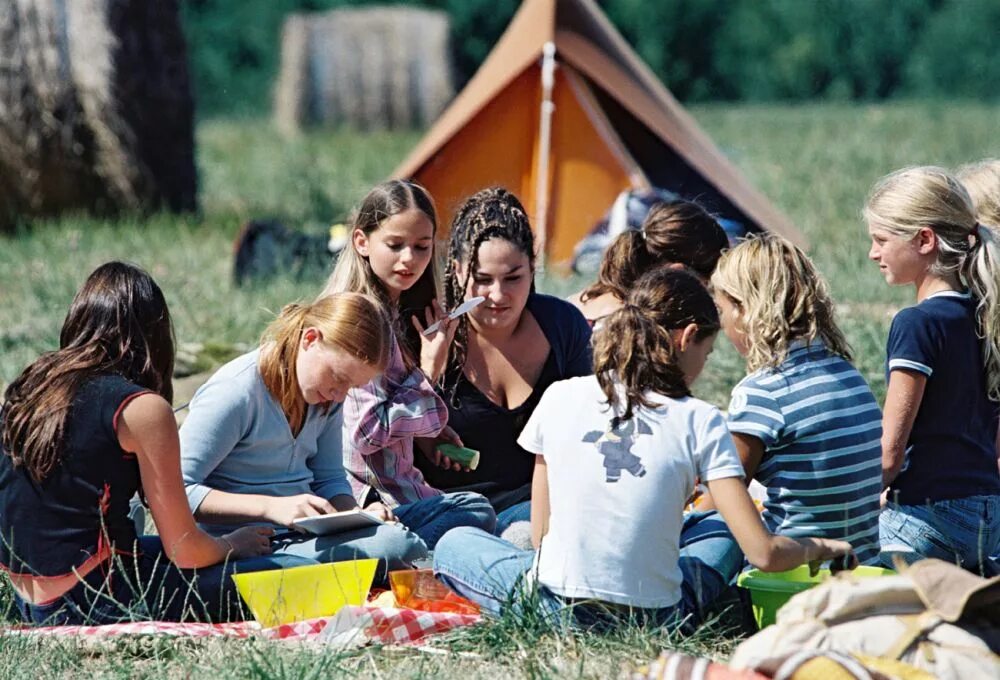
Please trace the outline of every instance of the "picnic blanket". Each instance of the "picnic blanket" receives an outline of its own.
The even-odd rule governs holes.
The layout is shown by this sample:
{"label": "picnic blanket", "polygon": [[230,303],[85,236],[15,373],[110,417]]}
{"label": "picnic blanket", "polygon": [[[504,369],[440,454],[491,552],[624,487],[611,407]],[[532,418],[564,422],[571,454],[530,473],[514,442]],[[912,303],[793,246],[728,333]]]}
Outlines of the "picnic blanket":
{"label": "picnic blanket", "polygon": [[252,637],[289,641],[315,642],[347,649],[371,643],[408,645],[421,643],[427,636],[474,624],[482,620],[480,615],[427,612],[410,609],[368,606],[348,606],[341,609],[336,615],[265,628],[254,622],[212,624],[204,623],[134,622],[94,626],[13,627],[0,629],[0,633],[7,635],[78,637],[95,640],[128,635],[156,635],[197,638],[226,637],[245,638]]}

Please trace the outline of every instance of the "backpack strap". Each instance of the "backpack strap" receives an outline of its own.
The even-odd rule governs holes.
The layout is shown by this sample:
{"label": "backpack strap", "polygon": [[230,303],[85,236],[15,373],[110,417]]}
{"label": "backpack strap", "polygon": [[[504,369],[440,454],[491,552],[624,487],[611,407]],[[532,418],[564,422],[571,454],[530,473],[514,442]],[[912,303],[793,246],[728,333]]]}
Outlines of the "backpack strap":
{"label": "backpack strap", "polygon": [[906,626],[904,632],[896,642],[889,646],[881,656],[899,661],[909,648],[917,641],[944,621],[940,616],[931,611],[926,611],[919,614],[905,615],[900,615],[896,618]]}

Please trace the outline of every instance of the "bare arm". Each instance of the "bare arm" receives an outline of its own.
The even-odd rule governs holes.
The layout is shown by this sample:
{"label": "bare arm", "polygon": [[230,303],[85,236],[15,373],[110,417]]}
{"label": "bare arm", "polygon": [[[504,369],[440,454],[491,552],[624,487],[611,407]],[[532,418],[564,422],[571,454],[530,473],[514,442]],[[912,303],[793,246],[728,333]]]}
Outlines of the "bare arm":
{"label": "bare arm", "polygon": [[720,513],[749,562],[763,571],[784,571],[808,562],[827,560],[851,552],[851,545],[843,541],[817,538],[792,539],[788,537],[772,535],[765,526],[742,480],[738,476],[710,481],[708,485]]}
{"label": "bare arm", "polygon": [[898,475],[904,463],[906,447],[926,385],[927,378],[924,374],[914,371],[896,369],[890,372],[882,423],[883,432],[881,441],[882,447],[882,479],[884,487],[888,486]]}
{"label": "bare arm", "polygon": [[[735,432],[731,434],[739,457],[745,472],[744,480],[746,485],[750,484],[758,469],[764,453],[764,445],[762,440],[751,435]],[[709,511],[717,508],[711,493],[706,491],[697,501],[697,511]]]}
{"label": "bare arm", "polygon": [[295,519],[357,508],[357,503],[351,495],[338,495],[328,500],[313,494],[301,494],[285,497],[227,492],[213,489],[205,497],[196,512],[198,520],[209,523],[238,525],[255,522],[267,522],[289,527]]}
{"label": "bare arm", "polygon": [[532,481],[531,514],[532,544],[537,550],[540,546],[542,539],[547,532],[550,512],[549,499],[549,490],[547,476],[547,466],[543,455],[536,455]]}
{"label": "bare arm", "polygon": [[117,433],[121,447],[137,456],[143,489],[167,557],[180,568],[198,568],[221,562],[231,552],[240,557],[270,553],[269,538],[271,531],[264,529],[248,529],[230,534],[220,539],[213,538],[198,528],[189,508],[181,475],[179,445],[176,422],[169,404],[158,395],[144,394],[131,400],[123,410],[118,421]]}

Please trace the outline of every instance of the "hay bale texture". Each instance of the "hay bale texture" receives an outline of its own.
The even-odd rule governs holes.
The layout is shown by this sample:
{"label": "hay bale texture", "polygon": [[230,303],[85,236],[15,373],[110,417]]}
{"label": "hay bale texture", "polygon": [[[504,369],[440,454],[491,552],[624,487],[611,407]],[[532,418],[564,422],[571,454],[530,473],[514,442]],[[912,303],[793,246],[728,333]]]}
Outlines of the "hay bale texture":
{"label": "hay bale texture", "polygon": [[197,184],[194,157],[193,116],[194,105],[177,0],[1,0],[0,5],[0,226],[9,226],[19,219],[53,215],[69,210],[105,214],[166,208],[177,211],[195,210]]}
{"label": "hay bale texture", "polygon": [[283,24],[280,73],[275,90],[274,120],[281,131],[292,133],[309,126],[345,124],[366,130],[423,127],[434,121],[454,95],[449,53],[449,21],[445,12],[404,7],[370,7],[362,9],[340,9],[322,13],[290,15]]}

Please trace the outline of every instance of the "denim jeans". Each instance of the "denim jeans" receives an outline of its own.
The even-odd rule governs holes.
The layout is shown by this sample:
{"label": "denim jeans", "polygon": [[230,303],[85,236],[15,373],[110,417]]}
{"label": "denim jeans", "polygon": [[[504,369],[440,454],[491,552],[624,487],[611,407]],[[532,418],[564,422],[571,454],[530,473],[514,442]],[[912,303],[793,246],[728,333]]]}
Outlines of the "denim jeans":
{"label": "denim jeans", "polygon": [[683,525],[679,563],[683,576],[681,600],[674,606],[658,609],[631,608],[592,602],[574,601],[558,596],[543,585],[534,583],[530,575],[536,551],[519,549],[497,537],[475,529],[464,528],[452,530],[440,541],[434,555],[434,570],[440,579],[459,594],[479,604],[485,613],[496,617],[509,610],[520,616],[532,609],[548,618],[583,627],[604,626],[616,620],[637,620],[648,625],[665,625],[683,622],[690,626],[704,618],[706,612],[728,586],[742,564],[743,555],[721,517],[714,512],[689,513]]}
{"label": "denim jeans", "polygon": [[511,506],[502,511],[498,512],[496,516],[496,527],[494,531],[495,535],[499,536],[503,534],[510,525],[519,521],[530,521],[531,505],[531,501],[529,500]]}
{"label": "denim jeans", "polygon": [[488,532],[493,532],[497,522],[497,517],[493,508],[487,499],[480,494],[471,492],[455,492],[433,497],[398,506],[392,510],[399,520],[426,543],[428,549],[433,550],[441,537],[451,529],[466,526],[478,528]]}
{"label": "denim jeans", "polygon": [[997,557],[1000,552],[1000,496],[988,496],[982,495],[918,505],[886,505],[880,516],[880,528],[881,560],[885,566],[892,567],[892,559],[896,554],[909,563],[925,558],[938,558],[958,565],[970,571],[989,577],[1000,573]]}
{"label": "denim jeans", "polygon": [[15,595],[19,611],[25,622],[46,625],[95,625],[140,620],[178,621],[187,620],[214,621],[239,620],[244,617],[231,574],[316,564],[313,560],[287,555],[274,555],[242,559],[199,569],[179,569],[166,558],[159,537],[145,536],[139,539],[140,555],[133,557],[115,556],[110,563],[97,567],[68,592],[53,602],[40,605],[32,604]]}
{"label": "denim jeans", "polygon": [[317,536],[291,531],[275,535],[270,542],[275,555],[297,556],[321,563],[336,562],[369,558],[380,559],[375,578],[375,586],[384,587],[388,584],[388,571],[411,568],[414,561],[428,557],[427,545],[417,534],[398,523],[392,523],[346,532]]}

